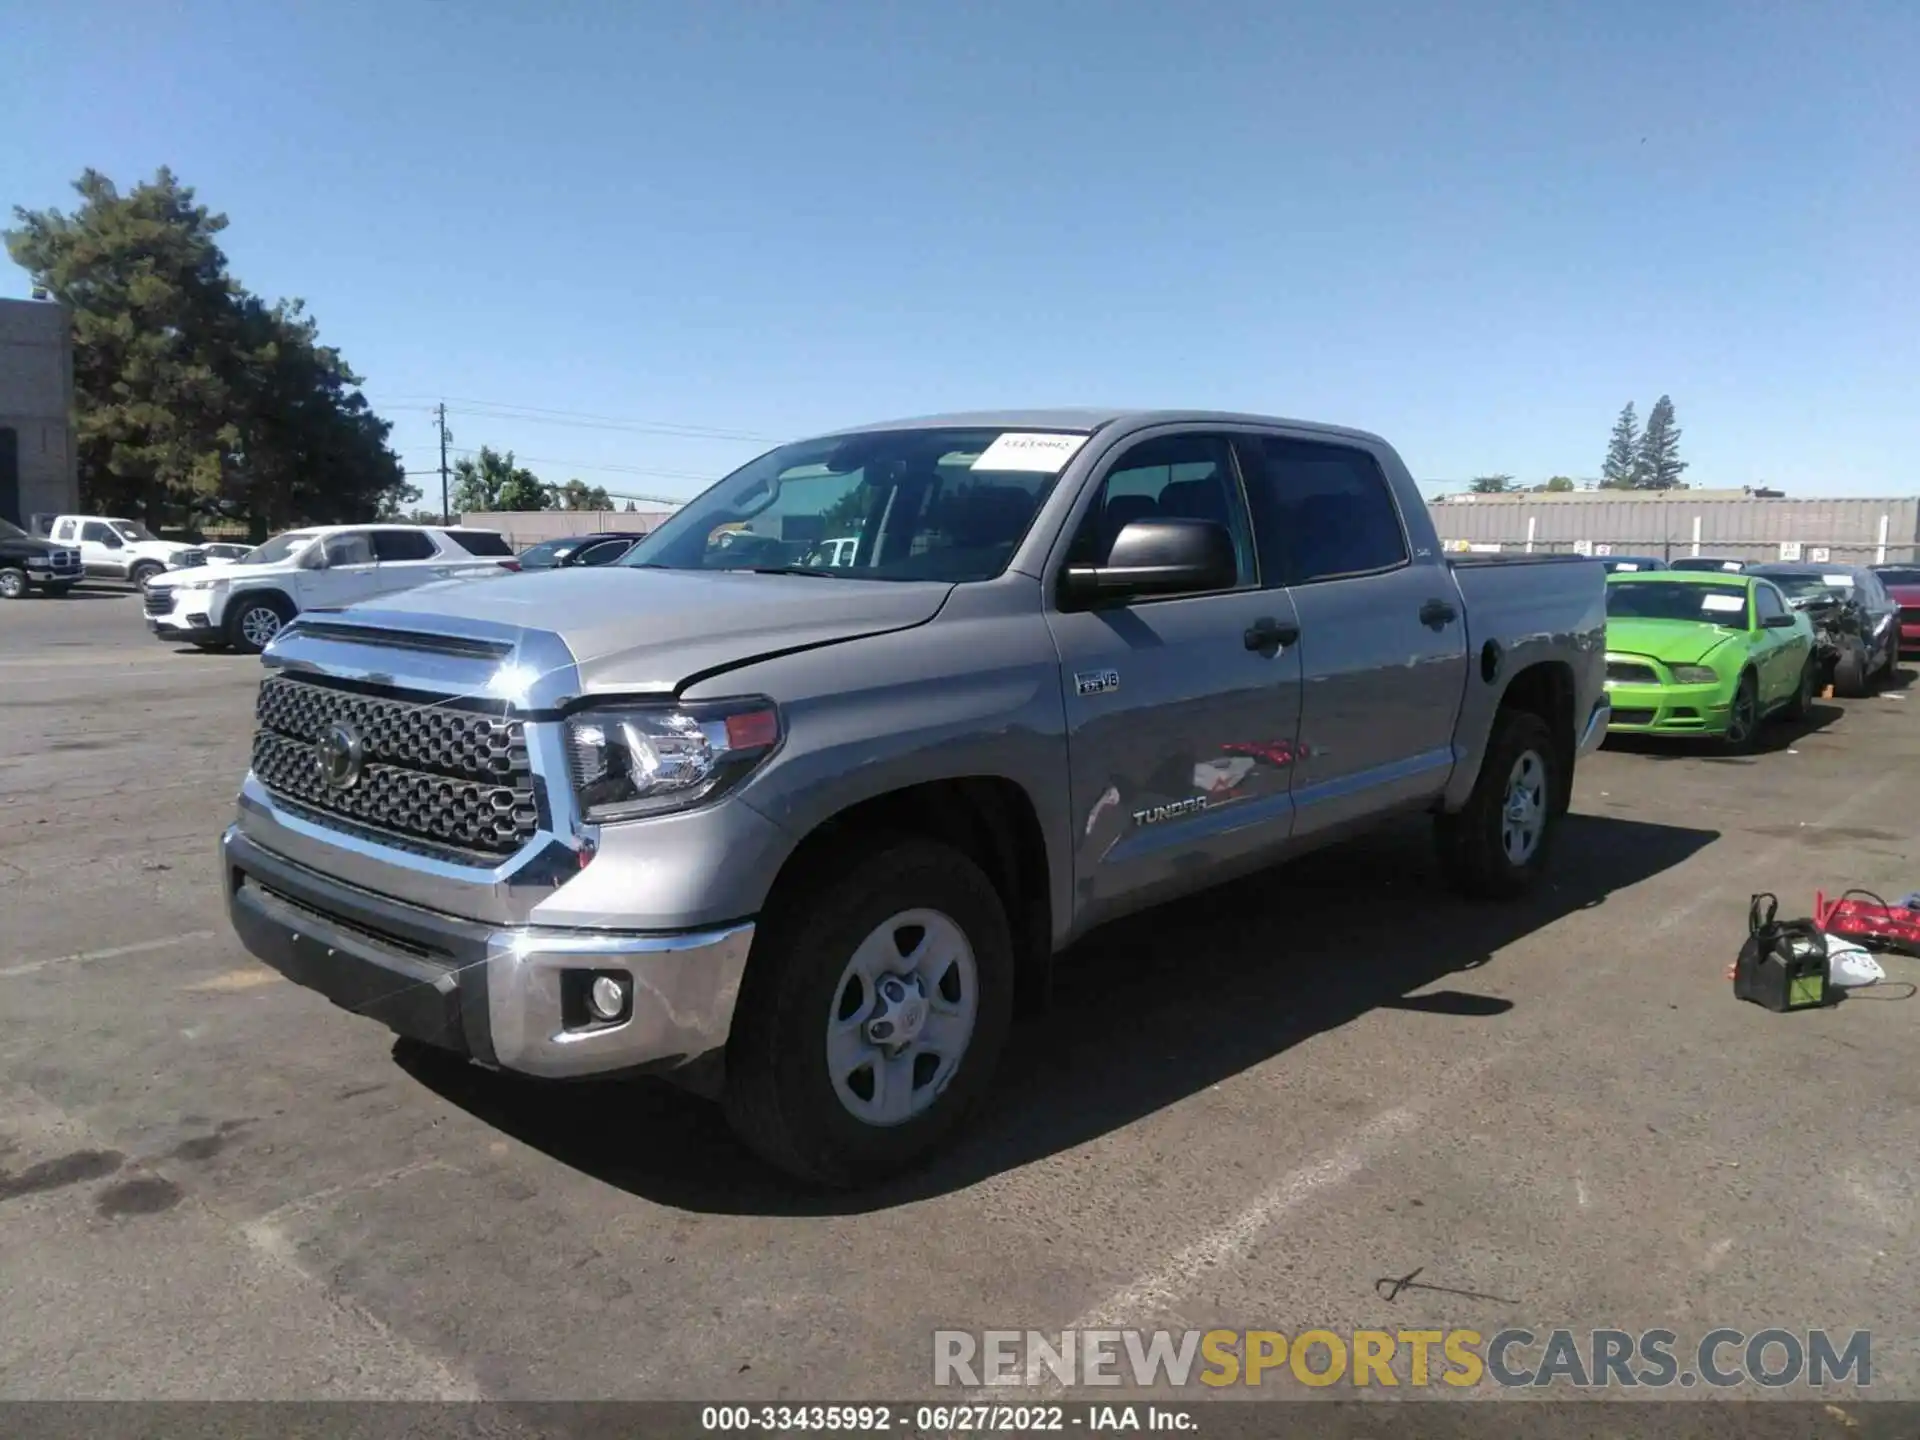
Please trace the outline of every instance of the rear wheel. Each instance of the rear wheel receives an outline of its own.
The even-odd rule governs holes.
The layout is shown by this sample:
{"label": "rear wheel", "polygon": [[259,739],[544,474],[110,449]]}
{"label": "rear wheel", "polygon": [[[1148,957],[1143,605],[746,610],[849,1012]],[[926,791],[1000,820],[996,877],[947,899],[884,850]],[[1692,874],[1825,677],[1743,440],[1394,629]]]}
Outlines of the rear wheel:
{"label": "rear wheel", "polygon": [[283,600],[273,596],[243,597],[236,601],[226,626],[229,644],[236,650],[248,654],[259,654],[292,617],[291,607]]}
{"label": "rear wheel", "polygon": [[24,597],[28,591],[28,583],[25,571],[19,568],[9,566],[0,568],[0,600],[16,600]]}
{"label": "rear wheel", "polygon": [[1739,753],[1751,750],[1759,729],[1760,711],[1758,683],[1755,673],[1749,670],[1741,675],[1730,706],[1727,727],[1723,735],[1724,746],[1732,752]]}
{"label": "rear wheel", "polygon": [[1508,898],[1523,892],[1536,880],[1545,863],[1553,831],[1559,782],[1552,733],[1544,720],[1528,711],[1498,710],[1479,774],[1467,803],[1459,812],[1436,817],[1436,839],[1442,863],[1450,881],[1462,892],[1477,898]]}
{"label": "rear wheel", "polygon": [[915,838],[889,842],[858,860],[828,887],[794,894],[771,909],[756,940],[727,1049],[725,1109],[734,1131],[762,1159],[805,1181],[835,1188],[871,1184],[912,1166],[946,1140],[985,1091],[1004,1045],[1012,1013],[1014,961],[1010,927],[998,893],[974,861],[951,847]]}

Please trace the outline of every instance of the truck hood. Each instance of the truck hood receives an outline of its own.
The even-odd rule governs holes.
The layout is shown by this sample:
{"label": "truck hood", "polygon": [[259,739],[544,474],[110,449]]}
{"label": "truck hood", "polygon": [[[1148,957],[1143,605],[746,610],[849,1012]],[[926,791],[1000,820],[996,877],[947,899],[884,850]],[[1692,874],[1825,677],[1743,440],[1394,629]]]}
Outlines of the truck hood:
{"label": "truck hood", "polygon": [[1608,621],[1606,629],[1606,649],[1612,653],[1648,656],[1669,665],[1696,664],[1720,645],[1738,636],[1738,632],[1700,622],[1640,619],[1617,619]]}
{"label": "truck hood", "polygon": [[775,654],[822,646],[924,624],[938,612],[953,587],[943,582],[854,581],[815,576],[757,575],[749,572],[658,570],[615,566],[519,573],[481,572],[371,601],[384,623],[413,623],[431,633],[436,618],[477,621],[558,635],[576,659],[583,693],[675,690],[693,677]]}

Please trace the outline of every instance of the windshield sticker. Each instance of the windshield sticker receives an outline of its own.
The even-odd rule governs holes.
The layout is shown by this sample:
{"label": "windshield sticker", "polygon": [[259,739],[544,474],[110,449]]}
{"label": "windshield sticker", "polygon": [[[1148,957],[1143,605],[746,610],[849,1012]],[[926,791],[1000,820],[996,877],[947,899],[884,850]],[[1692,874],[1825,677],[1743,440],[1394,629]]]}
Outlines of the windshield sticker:
{"label": "windshield sticker", "polygon": [[1830,587],[1841,588],[1850,588],[1853,583],[1852,579],[1849,575],[1825,574],[1821,578],[1823,584]]}
{"label": "windshield sticker", "polygon": [[1636,572],[1639,568],[1638,564],[1633,562],[1618,562],[1615,567],[1619,572]]}
{"label": "windshield sticker", "polygon": [[1736,613],[1744,611],[1746,604],[1744,595],[1708,593],[1702,596],[1702,609],[1707,612],[1722,613]]}
{"label": "windshield sticker", "polygon": [[1085,443],[1088,437],[1081,435],[1009,432],[997,437],[969,468],[975,471],[1014,471],[1058,474]]}

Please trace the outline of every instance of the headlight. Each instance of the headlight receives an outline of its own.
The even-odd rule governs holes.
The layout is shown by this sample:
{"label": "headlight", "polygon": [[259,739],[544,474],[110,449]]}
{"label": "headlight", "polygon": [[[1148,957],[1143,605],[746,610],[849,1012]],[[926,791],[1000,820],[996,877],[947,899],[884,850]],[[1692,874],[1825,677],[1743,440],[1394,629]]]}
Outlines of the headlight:
{"label": "headlight", "polygon": [[576,792],[584,818],[597,823],[685,809],[712,798],[738,783],[776,749],[783,735],[779,714],[771,701],[761,698],[697,705],[627,705],[583,711],[567,720],[568,747]]}
{"label": "headlight", "polygon": [[1688,685],[1714,683],[1719,679],[1717,672],[1710,667],[1694,665],[1674,666],[1672,673],[1675,683]]}

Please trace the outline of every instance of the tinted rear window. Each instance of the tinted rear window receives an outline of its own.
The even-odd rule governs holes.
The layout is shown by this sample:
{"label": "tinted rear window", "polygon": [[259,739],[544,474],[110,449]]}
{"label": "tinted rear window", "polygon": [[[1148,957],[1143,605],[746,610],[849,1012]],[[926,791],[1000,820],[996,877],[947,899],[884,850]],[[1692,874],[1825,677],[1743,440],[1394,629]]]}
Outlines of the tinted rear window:
{"label": "tinted rear window", "polygon": [[455,543],[469,554],[484,557],[511,557],[514,552],[503,536],[496,532],[477,530],[451,530],[446,532]]}

